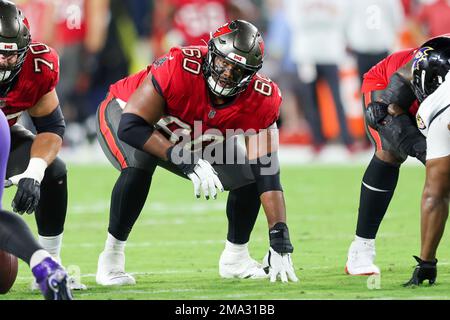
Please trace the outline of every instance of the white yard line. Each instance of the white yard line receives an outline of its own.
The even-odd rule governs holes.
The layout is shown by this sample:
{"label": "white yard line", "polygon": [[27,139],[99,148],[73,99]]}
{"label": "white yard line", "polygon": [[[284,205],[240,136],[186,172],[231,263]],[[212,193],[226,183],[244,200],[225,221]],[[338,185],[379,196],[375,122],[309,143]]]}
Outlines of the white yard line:
{"label": "white yard line", "polygon": [[[226,205],[226,201],[218,201],[203,203],[187,202],[179,203],[153,202],[149,200],[149,204],[145,205],[143,209],[144,215],[147,211],[152,214],[171,215],[194,215],[192,214],[202,215],[216,211],[225,211]],[[109,201],[102,201],[86,203],[70,204],[68,210],[69,214],[87,214],[91,215],[96,213],[99,214],[108,214],[109,212],[110,202]]]}
{"label": "white yard line", "polygon": [[[156,247],[173,246],[181,246],[204,245],[208,245],[225,244],[225,239],[212,239],[208,240],[175,240],[159,241],[131,242],[127,242],[126,247],[129,248]],[[76,248],[80,247],[85,248],[90,248],[103,247],[105,242],[101,241],[102,242],[94,243],[90,242],[82,243],[67,244],[63,244],[63,250],[68,247],[72,248]],[[266,241],[261,238],[259,239],[256,238],[252,240],[252,242],[259,241]]]}

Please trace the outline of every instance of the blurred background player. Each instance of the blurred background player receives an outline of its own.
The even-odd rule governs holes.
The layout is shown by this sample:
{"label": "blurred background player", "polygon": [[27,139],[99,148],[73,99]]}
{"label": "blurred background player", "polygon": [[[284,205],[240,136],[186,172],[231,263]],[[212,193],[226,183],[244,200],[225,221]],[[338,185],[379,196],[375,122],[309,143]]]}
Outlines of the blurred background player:
{"label": "blurred background player", "polygon": [[[35,212],[40,244],[58,261],[60,261],[60,253],[67,207],[67,172],[64,162],[57,157],[62,144],[65,126],[64,118],[60,108],[57,94],[55,90],[59,76],[59,66],[58,55],[53,49],[42,43],[32,42],[29,27],[25,18],[12,2],[0,0],[0,105],[8,121],[11,132],[11,148],[6,175],[8,186],[17,184],[17,191],[12,203],[13,210],[19,214]],[[16,122],[24,110],[28,113],[37,132],[36,136]],[[84,288],[81,284],[73,282],[74,288]]]}
{"label": "blurred background player", "polygon": [[354,152],[354,139],[348,128],[346,115],[342,101],[340,89],[339,65],[345,56],[345,44],[346,6],[345,2],[338,0],[285,0],[286,12],[286,17],[291,30],[291,58],[296,63],[299,82],[298,92],[312,136],[312,143],[316,152],[320,152],[327,142],[327,138],[324,134],[320,112],[317,85],[320,79],[325,80],[331,90],[333,100],[339,123],[341,141],[349,151]]}
{"label": "blurred background player", "polygon": [[400,34],[405,23],[405,15],[400,0],[349,0],[346,16],[347,21],[345,31],[347,39],[347,46],[355,56],[359,78],[362,82],[364,74],[373,66],[388,56],[391,49],[397,45]]}
{"label": "blurred background player", "polygon": [[[135,279],[125,272],[125,258],[124,251],[127,238],[146,201],[154,171],[159,165],[183,177],[191,179],[194,185],[195,195],[199,198],[202,192],[207,199],[216,198],[217,190],[223,191],[222,183],[229,192],[226,211],[229,225],[226,245],[219,262],[219,272],[222,277],[253,278],[268,277],[260,264],[251,258],[248,249],[249,238],[262,203],[268,221],[270,244],[268,255],[264,259],[272,282],[280,277],[282,281],[297,281],[290,256],[293,251],[286,222],[285,204],[279,175],[277,130],[276,126],[281,100],[280,91],[274,82],[256,73],[262,66],[264,51],[264,42],[256,27],[245,21],[237,20],[218,28],[206,46],[192,46],[173,49],[144,70],[112,85],[108,96],[98,109],[98,138],[103,150],[112,164],[122,172],[112,191],[109,228],[105,248],[99,258],[96,282],[103,285],[135,284]],[[207,142],[220,143],[212,157],[199,156],[191,151],[190,144],[183,145],[184,138],[180,137],[180,129],[200,145],[193,145],[202,151]],[[221,144],[228,129],[246,132],[253,130],[255,134],[246,138],[247,156],[233,137]],[[202,124],[201,132],[192,132],[196,120]],[[248,156],[246,164],[237,164],[233,155],[243,160]],[[216,134],[211,136],[210,129],[216,130]],[[233,163],[224,163],[225,158]],[[249,165],[248,159],[255,161]],[[258,140],[264,142],[258,146]]]}
{"label": "blurred background player", "polygon": [[[408,156],[415,157],[425,165],[426,159],[426,142],[424,137],[420,132],[414,119],[420,103],[425,99],[419,95],[412,85],[412,81],[416,82],[416,67],[420,61],[426,59],[433,49],[428,42],[417,48],[400,51],[391,55],[372,68],[365,76],[361,90],[363,94],[368,136],[376,147],[376,151],[365,172],[362,182],[357,226],[355,239],[349,248],[346,272],[352,275],[367,274],[378,274],[381,270],[374,264],[375,254],[375,242],[376,234],[394,193],[398,180],[400,166]],[[440,37],[429,42],[434,44],[438,41],[447,41],[447,37]]]}
{"label": "blurred background player", "polygon": [[35,239],[25,222],[17,215],[6,211],[2,209],[2,200],[6,170],[10,148],[10,130],[4,113],[0,110],[0,249],[17,256],[29,265],[37,283],[42,293],[46,300],[72,300],[71,292],[67,285],[68,276],[63,267],[56,262],[47,251],[42,248]]}
{"label": "blurred background player", "polygon": [[412,66],[414,78],[413,83],[417,97],[422,102],[416,116],[418,127],[426,137],[427,148],[426,165],[426,176],[424,189],[422,194],[421,209],[421,246],[420,257],[414,256],[418,263],[411,278],[404,286],[417,285],[428,279],[431,285],[436,281],[437,273],[437,264],[436,253],[445,228],[449,210],[450,188],[450,51],[450,37],[439,37],[425,43],[423,47],[431,48],[423,57],[416,60]]}
{"label": "blurred background player", "polygon": [[214,30],[228,21],[238,18],[244,19],[258,11],[251,1],[247,0],[161,0],[155,8],[153,23],[153,53],[157,58],[168,51],[174,46],[204,45],[209,39],[211,30]]}

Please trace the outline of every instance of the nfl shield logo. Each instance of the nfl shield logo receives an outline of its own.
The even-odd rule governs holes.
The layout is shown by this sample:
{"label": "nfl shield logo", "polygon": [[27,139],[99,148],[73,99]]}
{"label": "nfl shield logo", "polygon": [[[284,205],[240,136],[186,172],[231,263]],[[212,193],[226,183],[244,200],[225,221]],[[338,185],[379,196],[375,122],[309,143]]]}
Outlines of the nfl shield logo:
{"label": "nfl shield logo", "polygon": [[210,110],[209,114],[208,115],[209,120],[210,119],[214,118],[214,117],[216,113],[216,111],[214,110]]}

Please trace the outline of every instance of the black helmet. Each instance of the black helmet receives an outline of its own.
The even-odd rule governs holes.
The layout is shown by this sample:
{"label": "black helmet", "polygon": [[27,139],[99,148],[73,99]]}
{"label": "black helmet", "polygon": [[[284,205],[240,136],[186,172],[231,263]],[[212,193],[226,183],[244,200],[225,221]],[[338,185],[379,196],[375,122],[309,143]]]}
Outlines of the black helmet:
{"label": "black helmet", "polygon": [[446,75],[450,69],[450,36],[439,36],[424,43],[418,50],[413,60],[412,69],[412,73],[413,77],[412,82],[412,87],[417,98],[421,103],[428,96],[434,92],[445,79]]}
{"label": "black helmet", "polygon": [[[208,44],[208,53],[203,68],[203,72],[209,87],[216,95],[228,97],[233,96],[245,90],[253,77],[262,66],[264,54],[264,43],[261,35],[257,28],[249,22],[242,20],[235,20],[220,27],[212,34]],[[220,66],[216,65],[215,60],[216,56],[224,59],[229,63],[233,65],[233,79],[224,81],[227,85],[221,86],[218,80],[223,70]]]}
{"label": "black helmet", "polygon": [[11,1],[0,0],[0,54],[8,56],[12,54],[18,54],[17,62],[13,66],[6,68],[0,68],[0,83],[7,83],[12,81],[18,74],[22,66],[31,41],[30,31],[26,19],[20,10]]}

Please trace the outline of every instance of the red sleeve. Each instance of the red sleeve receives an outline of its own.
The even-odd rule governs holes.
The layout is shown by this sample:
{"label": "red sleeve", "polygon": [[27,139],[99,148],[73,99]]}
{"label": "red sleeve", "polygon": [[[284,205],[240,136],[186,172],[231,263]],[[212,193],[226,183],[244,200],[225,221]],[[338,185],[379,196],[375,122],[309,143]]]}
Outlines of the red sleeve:
{"label": "red sleeve", "polygon": [[49,67],[46,71],[48,75],[48,86],[47,93],[55,89],[59,81],[59,56],[55,50],[51,48],[51,52],[49,52],[46,58],[54,65],[54,67],[52,71]]}
{"label": "red sleeve", "polygon": [[264,129],[270,126],[278,120],[280,112],[280,108],[282,101],[282,97],[281,92],[278,86],[273,82],[271,82],[272,89],[272,93],[270,97],[264,97],[264,100],[262,102],[257,114],[259,121],[258,125],[260,129]]}
{"label": "red sleeve", "polygon": [[58,83],[59,79],[59,57],[56,51],[52,48],[44,44],[40,43],[33,43],[30,47],[30,52],[32,56],[33,61],[33,66],[35,75],[36,83],[39,91],[38,94],[42,96],[48,93],[54,89]]}
{"label": "red sleeve", "polygon": [[173,88],[175,80],[174,78],[175,70],[179,70],[179,68],[182,58],[182,51],[178,48],[172,48],[169,53],[161,57],[154,62],[151,67],[151,73],[153,77],[153,81],[156,82],[157,89],[162,96],[167,100]]}

